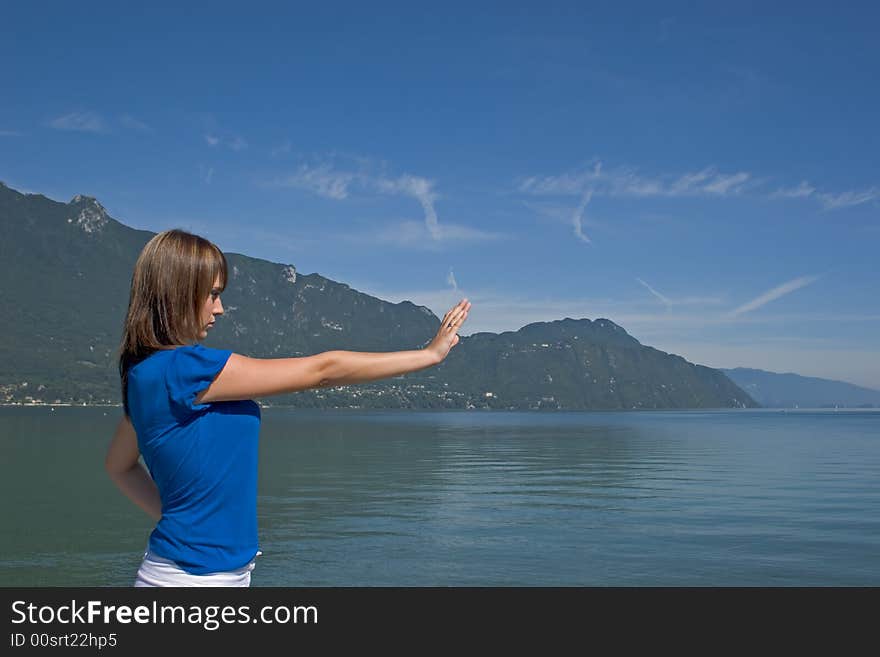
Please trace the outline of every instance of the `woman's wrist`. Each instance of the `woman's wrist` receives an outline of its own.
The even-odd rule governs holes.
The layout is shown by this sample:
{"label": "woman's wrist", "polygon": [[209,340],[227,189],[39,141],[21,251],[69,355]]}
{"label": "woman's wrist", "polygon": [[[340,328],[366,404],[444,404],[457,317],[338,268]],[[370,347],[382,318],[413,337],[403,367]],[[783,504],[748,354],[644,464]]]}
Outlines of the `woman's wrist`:
{"label": "woman's wrist", "polygon": [[430,366],[437,365],[443,360],[438,350],[431,344],[430,344],[422,349],[429,354],[430,360]]}

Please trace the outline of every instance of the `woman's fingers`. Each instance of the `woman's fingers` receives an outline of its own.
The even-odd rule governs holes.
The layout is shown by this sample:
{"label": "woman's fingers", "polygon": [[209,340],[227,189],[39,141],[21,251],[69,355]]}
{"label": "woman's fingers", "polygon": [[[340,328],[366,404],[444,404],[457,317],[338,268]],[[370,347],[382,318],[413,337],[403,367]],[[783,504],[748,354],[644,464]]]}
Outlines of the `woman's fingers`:
{"label": "woman's fingers", "polygon": [[463,308],[466,306],[469,307],[470,303],[465,298],[455,306],[448,311],[444,317],[444,320],[449,318],[450,315]]}
{"label": "woman's fingers", "polygon": [[464,298],[455,308],[451,309],[444,320],[444,327],[449,330],[458,328],[463,323],[467,316],[471,304]]}
{"label": "woman's fingers", "polygon": [[446,326],[448,328],[456,324],[459,324],[464,321],[465,316],[466,318],[466,313],[459,312],[452,315],[447,321]]}

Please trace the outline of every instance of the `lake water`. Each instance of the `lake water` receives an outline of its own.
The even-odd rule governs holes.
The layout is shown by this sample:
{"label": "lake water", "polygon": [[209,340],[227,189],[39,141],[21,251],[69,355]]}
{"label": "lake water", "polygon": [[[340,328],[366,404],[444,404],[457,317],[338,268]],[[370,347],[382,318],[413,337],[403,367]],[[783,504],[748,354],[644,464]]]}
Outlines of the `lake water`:
{"label": "lake water", "polygon": [[[628,412],[330,411],[264,408],[260,452],[259,521],[262,551],[251,581],[253,586],[831,586],[878,586],[880,579],[880,414],[875,411],[795,411],[763,410]],[[40,408],[0,407],[0,504],[3,520],[0,580],[2,586],[131,586],[152,527],[150,519],[117,491],[102,469],[105,450],[122,410],[118,408]]]}

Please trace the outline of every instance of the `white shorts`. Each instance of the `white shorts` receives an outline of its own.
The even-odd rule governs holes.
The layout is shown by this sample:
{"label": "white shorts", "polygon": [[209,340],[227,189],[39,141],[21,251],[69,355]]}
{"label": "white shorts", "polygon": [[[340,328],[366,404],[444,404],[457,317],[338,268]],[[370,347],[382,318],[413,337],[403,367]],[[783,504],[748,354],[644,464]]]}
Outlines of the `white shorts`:
{"label": "white shorts", "polygon": [[[134,584],[135,587],[250,587],[251,573],[255,566],[255,559],[248,564],[236,570],[211,573],[203,575],[192,574],[184,570],[173,561],[154,554],[148,549],[145,553]],[[259,550],[256,556],[262,555]]]}

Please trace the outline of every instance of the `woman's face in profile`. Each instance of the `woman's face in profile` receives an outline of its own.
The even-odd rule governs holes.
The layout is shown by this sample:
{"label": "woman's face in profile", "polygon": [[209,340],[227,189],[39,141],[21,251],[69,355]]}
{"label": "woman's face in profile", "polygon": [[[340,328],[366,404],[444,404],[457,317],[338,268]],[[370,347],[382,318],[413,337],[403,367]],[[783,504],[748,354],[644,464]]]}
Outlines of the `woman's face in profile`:
{"label": "woman's face in profile", "polygon": [[216,315],[222,315],[224,311],[220,297],[220,280],[219,276],[215,280],[211,292],[202,307],[201,314],[201,326],[199,339],[204,339],[214,323]]}

